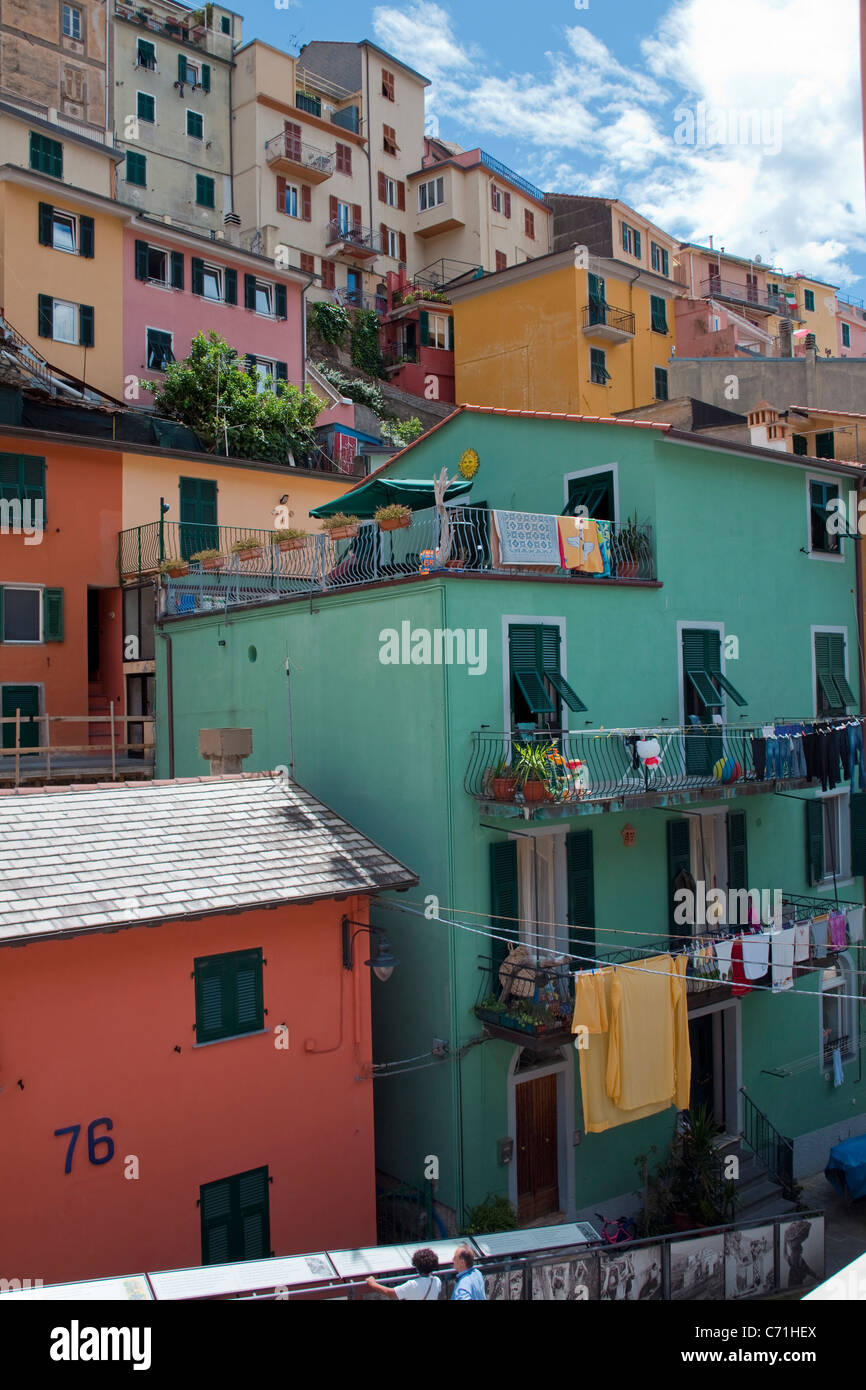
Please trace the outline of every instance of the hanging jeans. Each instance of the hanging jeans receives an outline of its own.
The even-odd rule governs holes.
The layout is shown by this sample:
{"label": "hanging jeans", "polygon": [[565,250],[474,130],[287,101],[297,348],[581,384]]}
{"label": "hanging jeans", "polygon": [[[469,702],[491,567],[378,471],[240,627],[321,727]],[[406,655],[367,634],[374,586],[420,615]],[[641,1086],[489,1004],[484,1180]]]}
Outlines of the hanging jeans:
{"label": "hanging jeans", "polygon": [[782,758],[781,741],[776,737],[769,737],[766,742],[766,779],[778,778],[782,776]]}
{"label": "hanging jeans", "polygon": [[767,740],[762,737],[753,737],[751,741],[752,745],[752,751],[753,763],[755,775],[758,780],[764,780],[766,773],[766,754]]}
{"label": "hanging jeans", "polygon": [[854,767],[859,765],[859,786],[860,790],[866,789],[866,766],[864,766],[864,752],[862,732],[859,722],[851,722],[848,727],[848,742],[851,788],[854,784]]}

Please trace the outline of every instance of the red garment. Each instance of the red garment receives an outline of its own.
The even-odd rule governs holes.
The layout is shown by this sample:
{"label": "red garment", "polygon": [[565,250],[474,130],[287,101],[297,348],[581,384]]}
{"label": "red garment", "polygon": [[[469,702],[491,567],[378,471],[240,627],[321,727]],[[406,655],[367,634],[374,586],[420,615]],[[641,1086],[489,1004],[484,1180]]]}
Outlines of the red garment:
{"label": "red garment", "polygon": [[751,992],[752,985],[747,984],[743,964],[742,941],[741,937],[737,937],[732,947],[731,957],[733,986],[731,992],[735,996],[740,996]]}

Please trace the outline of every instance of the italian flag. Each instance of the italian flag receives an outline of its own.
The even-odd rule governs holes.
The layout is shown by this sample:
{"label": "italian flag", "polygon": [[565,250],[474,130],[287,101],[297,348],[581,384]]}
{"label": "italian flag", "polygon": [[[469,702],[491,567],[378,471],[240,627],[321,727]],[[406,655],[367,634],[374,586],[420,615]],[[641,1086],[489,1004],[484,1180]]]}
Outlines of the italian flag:
{"label": "italian flag", "polygon": [[796,307],[797,301],[795,293],[788,289],[785,293],[785,299],[790,307]]}

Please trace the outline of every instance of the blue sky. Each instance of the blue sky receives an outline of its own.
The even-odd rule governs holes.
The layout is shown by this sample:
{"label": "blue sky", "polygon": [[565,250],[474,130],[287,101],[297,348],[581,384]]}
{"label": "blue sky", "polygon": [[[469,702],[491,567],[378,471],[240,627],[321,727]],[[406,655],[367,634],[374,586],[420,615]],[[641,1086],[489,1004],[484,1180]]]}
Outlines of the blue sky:
{"label": "blue sky", "polygon": [[714,245],[834,283],[849,298],[866,299],[866,223],[856,0],[642,0],[587,0],[583,9],[572,0],[488,0],[364,4],[341,0],[235,0],[244,17],[244,33],[294,52],[312,38],[372,39],[432,79],[426,106],[442,137],[469,147],[480,145],[543,188],[621,198],[677,236]]}

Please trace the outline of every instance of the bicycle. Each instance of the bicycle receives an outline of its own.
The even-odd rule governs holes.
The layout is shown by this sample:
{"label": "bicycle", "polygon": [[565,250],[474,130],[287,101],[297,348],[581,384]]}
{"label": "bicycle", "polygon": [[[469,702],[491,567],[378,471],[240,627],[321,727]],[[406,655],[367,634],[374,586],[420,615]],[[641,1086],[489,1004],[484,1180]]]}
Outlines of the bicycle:
{"label": "bicycle", "polygon": [[620,1216],[614,1221],[610,1220],[600,1213],[595,1213],[600,1225],[600,1234],[603,1242],[610,1245],[621,1244],[630,1242],[636,1238],[636,1228],[635,1223],[631,1218]]}

